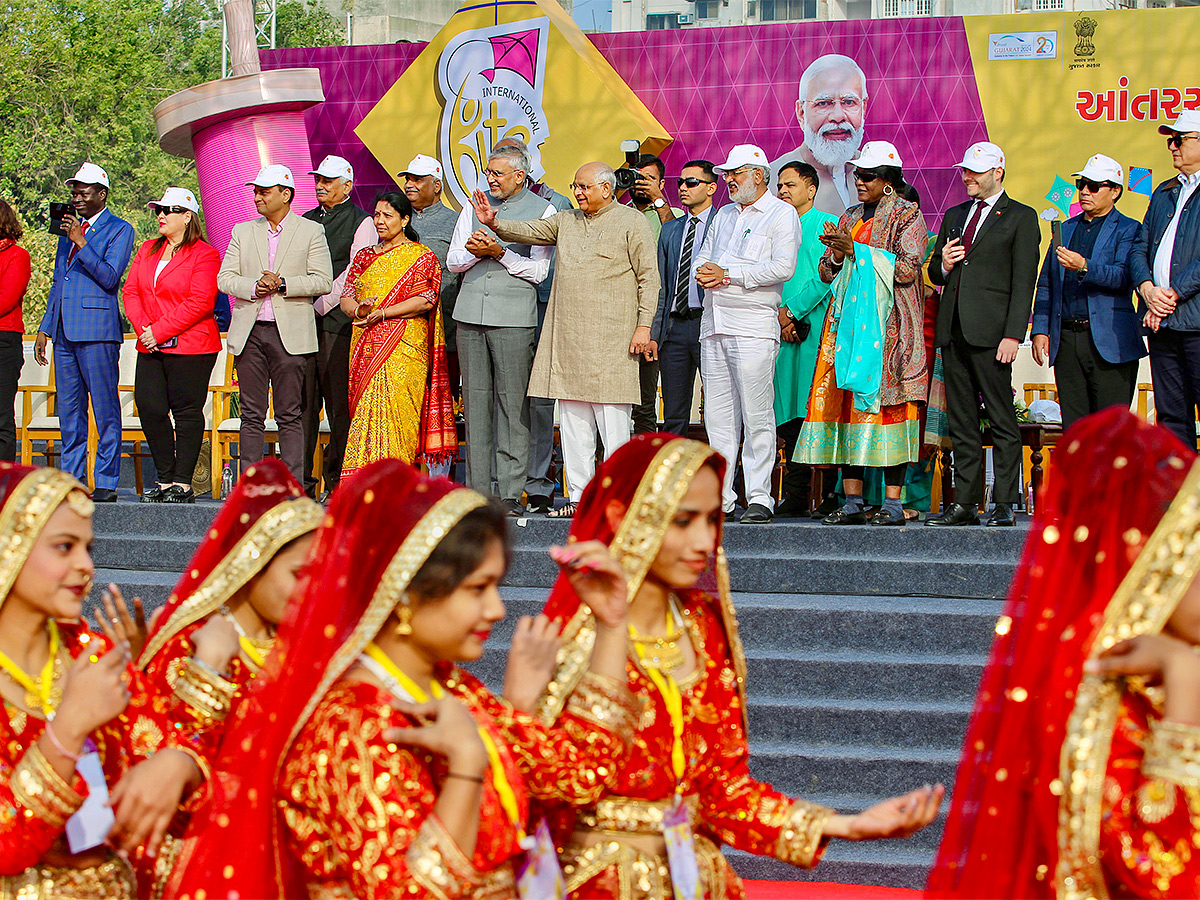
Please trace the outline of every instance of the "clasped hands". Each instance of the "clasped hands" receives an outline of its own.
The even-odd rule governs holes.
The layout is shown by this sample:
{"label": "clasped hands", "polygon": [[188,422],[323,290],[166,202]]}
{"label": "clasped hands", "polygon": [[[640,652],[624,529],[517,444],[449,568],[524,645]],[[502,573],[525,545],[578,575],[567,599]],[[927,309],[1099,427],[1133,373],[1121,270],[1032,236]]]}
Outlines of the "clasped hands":
{"label": "clasped hands", "polygon": [[387,319],[384,308],[378,306],[378,298],[370,297],[358,303],[355,309],[353,324],[363,327],[371,327]]}
{"label": "clasped hands", "polygon": [[854,242],[848,229],[843,229],[831,222],[826,222],[823,228],[823,233],[818,236],[818,240],[832,251],[832,259],[835,264],[841,264],[847,258],[854,259]]}
{"label": "clasped hands", "polygon": [[282,284],[282,277],[277,273],[264,270],[255,285],[255,297],[260,298],[265,297],[276,292],[280,291]]}
{"label": "clasped hands", "polygon": [[481,229],[475,231],[468,239],[465,245],[466,250],[478,258],[489,258],[499,259],[503,254],[505,248],[495,236]]}
{"label": "clasped hands", "polygon": [[1180,297],[1172,287],[1162,288],[1147,280],[1139,288],[1139,292],[1147,308],[1143,321],[1145,326],[1156,332],[1164,319],[1176,310]]}

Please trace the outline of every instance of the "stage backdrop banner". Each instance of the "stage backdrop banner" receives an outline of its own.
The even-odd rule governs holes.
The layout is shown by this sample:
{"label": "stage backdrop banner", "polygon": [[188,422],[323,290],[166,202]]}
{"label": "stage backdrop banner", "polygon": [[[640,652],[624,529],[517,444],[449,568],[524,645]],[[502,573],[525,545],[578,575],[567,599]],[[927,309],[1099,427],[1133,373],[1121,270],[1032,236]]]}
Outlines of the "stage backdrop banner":
{"label": "stage backdrop banner", "polygon": [[722,160],[735,143],[755,142],[778,164],[794,157],[813,164],[824,182],[818,204],[834,213],[855,202],[846,163],[865,140],[889,140],[897,146],[931,228],[947,208],[966,199],[955,165],[971,142],[992,139],[1007,152],[1006,190],[1039,211],[1056,206],[1064,216],[1075,211],[1073,175],[1094,152],[1114,156],[1131,175],[1120,209],[1140,218],[1152,185],[1175,174],[1156,127],[1200,103],[1200,88],[1179,64],[1200,39],[1200,18],[1190,9],[1123,10],[986,17],[890,19],[583,35],[556,6],[516,2],[463,8],[430,45],[320,48],[263,52],[264,67],[315,66],[321,69],[328,100],[306,113],[314,160],[335,151],[355,163],[358,201],[369,205],[374,192],[397,182],[392,175],[418,152],[438,155],[455,173],[446,198],[454,204],[492,142],[512,128],[538,142],[546,183],[565,193],[577,166],[594,158],[620,163],[619,142],[631,137],[658,143],[671,178],[691,159]]}

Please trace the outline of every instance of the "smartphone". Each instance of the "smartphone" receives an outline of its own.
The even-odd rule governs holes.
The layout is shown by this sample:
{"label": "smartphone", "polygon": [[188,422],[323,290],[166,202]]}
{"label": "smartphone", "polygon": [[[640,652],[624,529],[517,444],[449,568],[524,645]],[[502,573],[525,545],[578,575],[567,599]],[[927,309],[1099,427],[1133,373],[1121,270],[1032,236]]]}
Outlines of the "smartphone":
{"label": "smartphone", "polygon": [[57,236],[62,236],[61,224],[65,216],[72,214],[73,210],[71,204],[51,201],[49,204],[49,225],[48,230],[50,234]]}
{"label": "smartphone", "polygon": [[178,345],[178,336],[173,336],[173,337],[157,345],[159,350],[168,349],[175,349]]}
{"label": "smartphone", "polygon": [[1060,220],[1056,219],[1050,222],[1051,230],[1051,250],[1055,250],[1062,245],[1062,224]]}

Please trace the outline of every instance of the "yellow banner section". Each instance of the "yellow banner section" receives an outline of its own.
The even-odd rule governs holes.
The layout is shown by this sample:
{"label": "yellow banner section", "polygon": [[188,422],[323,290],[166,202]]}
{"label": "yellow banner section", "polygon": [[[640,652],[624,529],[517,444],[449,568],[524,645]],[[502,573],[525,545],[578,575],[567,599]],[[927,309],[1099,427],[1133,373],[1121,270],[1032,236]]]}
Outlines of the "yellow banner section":
{"label": "yellow banner section", "polygon": [[564,193],[574,176],[577,160],[597,157],[615,166],[625,160],[618,147],[623,139],[637,139],[645,152],[660,153],[673,139],[555,0],[508,0],[481,5],[463,5],[354,131],[389,173],[395,176],[418,152],[435,156],[442,163],[445,199],[456,208],[461,208],[476,185],[487,189],[482,176],[490,149],[504,137],[518,137],[530,146],[534,174]]}
{"label": "yellow banner section", "polygon": [[989,137],[1006,151],[1005,187],[1013,197],[1041,211],[1056,205],[1075,214],[1073,173],[1082,169],[1090,155],[1101,153],[1118,160],[1126,172],[1127,189],[1117,205],[1125,214],[1142,219],[1153,186],[1177,174],[1157,126],[1173,121],[1187,107],[1200,107],[1200,71],[1184,64],[1193,57],[1200,21],[1194,9],[1116,10],[963,18]]}

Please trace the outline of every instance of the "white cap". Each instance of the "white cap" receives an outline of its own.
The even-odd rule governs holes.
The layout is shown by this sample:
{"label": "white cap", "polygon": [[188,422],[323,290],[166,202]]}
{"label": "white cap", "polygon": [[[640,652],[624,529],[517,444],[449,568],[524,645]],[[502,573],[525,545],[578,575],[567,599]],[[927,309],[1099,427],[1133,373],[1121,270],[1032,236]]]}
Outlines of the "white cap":
{"label": "white cap", "polygon": [[1005,166],[1005,157],[1001,148],[994,143],[986,142],[977,142],[970,147],[964,155],[963,159],[956,167],[965,169],[977,173],[983,173],[995,168]]}
{"label": "white cap", "polygon": [[162,207],[183,207],[195,213],[199,212],[198,202],[193,192],[184,188],[174,187],[167,187],[159,200],[151,201],[146,204],[147,208]]}
{"label": "white cap", "polygon": [[1096,154],[1089,158],[1082,170],[1074,173],[1072,177],[1084,178],[1096,182],[1107,182],[1124,187],[1123,169],[1117,161],[1107,156],[1100,154]]}
{"label": "white cap", "polygon": [[440,180],[442,179],[442,167],[436,158],[423,154],[417,154],[410,162],[406,168],[399,171],[396,175],[405,175],[409,174],[419,177],[431,175]]}
{"label": "white cap", "polygon": [[84,184],[98,184],[108,188],[110,184],[108,176],[105,170],[96,164],[84,162],[74,176],[73,176],[64,183],[69,186],[73,182],[78,182]]}
{"label": "white cap", "polygon": [[329,155],[324,158],[316,169],[309,172],[310,175],[319,175],[330,179],[339,177],[344,178],[348,181],[354,181],[353,168],[347,160],[339,156]]}
{"label": "white cap", "polygon": [[749,144],[736,145],[731,151],[728,158],[723,164],[714,167],[714,171],[718,174],[722,174],[739,169],[744,166],[750,165],[769,168],[769,162],[766,156],[759,147]]}
{"label": "white cap", "polygon": [[1168,135],[1174,133],[1188,133],[1200,131],[1200,109],[1184,110],[1172,125],[1160,125],[1158,130],[1160,134]]}
{"label": "white cap", "polygon": [[885,166],[903,168],[903,163],[897,150],[893,144],[885,141],[871,141],[862,146],[860,156],[851,162],[857,169],[874,169]]}
{"label": "white cap", "polygon": [[281,165],[268,165],[261,168],[256,177],[251,181],[246,182],[246,184],[265,188],[277,186],[295,188],[295,182],[290,169]]}

